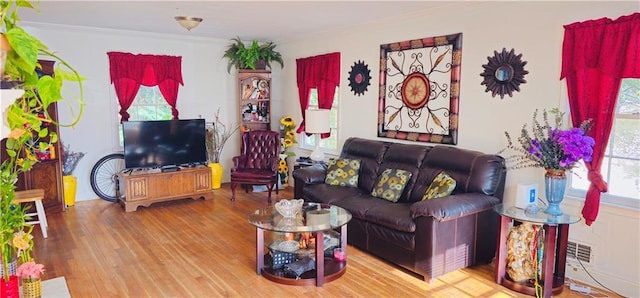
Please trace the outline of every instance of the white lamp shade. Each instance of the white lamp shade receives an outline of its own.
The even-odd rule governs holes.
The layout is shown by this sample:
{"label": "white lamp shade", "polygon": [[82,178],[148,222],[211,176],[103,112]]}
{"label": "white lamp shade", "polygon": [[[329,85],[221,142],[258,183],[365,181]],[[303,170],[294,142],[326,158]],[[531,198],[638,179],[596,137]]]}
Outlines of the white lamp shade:
{"label": "white lamp shade", "polygon": [[326,133],[330,132],[330,110],[326,109],[312,109],[306,110],[305,127],[305,133]]}

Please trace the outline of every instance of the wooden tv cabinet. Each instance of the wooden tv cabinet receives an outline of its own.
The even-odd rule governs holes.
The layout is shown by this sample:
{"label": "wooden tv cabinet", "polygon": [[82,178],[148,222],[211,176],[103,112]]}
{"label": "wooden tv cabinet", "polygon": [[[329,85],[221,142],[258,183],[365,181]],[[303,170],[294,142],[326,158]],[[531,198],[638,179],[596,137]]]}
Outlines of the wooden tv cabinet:
{"label": "wooden tv cabinet", "polygon": [[213,191],[211,187],[211,171],[209,167],[203,166],[189,168],[182,168],[178,171],[168,172],[161,172],[159,169],[135,171],[128,173],[122,173],[118,175],[120,190],[120,202],[124,207],[126,212],[136,211],[138,206],[149,207],[152,203],[189,198],[196,199],[203,198],[206,200],[213,198]]}

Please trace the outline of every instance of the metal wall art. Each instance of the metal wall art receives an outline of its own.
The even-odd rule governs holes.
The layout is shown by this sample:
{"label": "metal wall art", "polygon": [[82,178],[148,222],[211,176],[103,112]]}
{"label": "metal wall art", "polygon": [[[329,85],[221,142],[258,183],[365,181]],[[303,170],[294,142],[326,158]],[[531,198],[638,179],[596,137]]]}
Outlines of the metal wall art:
{"label": "metal wall art", "polygon": [[522,54],[516,55],[514,53],[514,48],[508,53],[504,47],[501,53],[494,51],[494,57],[487,57],[489,63],[482,65],[485,71],[479,75],[485,78],[481,84],[486,86],[485,92],[492,91],[492,98],[499,94],[502,100],[507,93],[511,98],[514,91],[520,91],[519,85],[526,83],[523,76],[529,73],[529,72],[523,69],[527,62],[521,60]]}
{"label": "metal wall art", "polygon": [[458,112],[460,83],[462,47],[462,33],[447,35],[380,45],[380,71],[378,121],[377,127],[379,137],[445,144],[457,144],[458,124]]}
{"label": "metal wall art", "polygon": [[364,94],[367,90],[371,79],[370,70],[368,69],[368,65],[364,64],[364,62],[359,60],[359,61],[355,62],[351,69],[349,73],[349,85],[351,88],[351,90],[354,94],[359,96]]}

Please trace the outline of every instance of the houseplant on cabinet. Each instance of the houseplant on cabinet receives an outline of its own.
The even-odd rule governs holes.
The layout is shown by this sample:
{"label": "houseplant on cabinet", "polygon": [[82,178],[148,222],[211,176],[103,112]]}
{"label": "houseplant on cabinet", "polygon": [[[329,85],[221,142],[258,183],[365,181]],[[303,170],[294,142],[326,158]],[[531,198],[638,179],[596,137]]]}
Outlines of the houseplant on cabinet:
{"label": "houseplant on cabinet", "polygon": [[[15,1],[0,1],[0,21],[2,37],[11,48],[5,55],[4,73],[1,79],[12,83],[1,85],[16,86],[24,92],[21,99],[11,102],[6,109],[2,111],[2,125],[8,128],[2,131],[2,138],[7,138],[5,151],[7,158],[0,165],[0,241],[2,268],[1,285],[4,292],[0,293],[1,297],[17,297],[18,293],[16,290],[17,276],[9,273],[10,265],[21,250],[14,245],[15,238],[30,237],[32,229],[26,226],[26,208],[14,205],[15,191],[18,174],[28,171],[37,163],[36,152],[45,150],[58,140],[58,136],[53,130],[49,130],[49,125],[61,125],[54,122],[48,114],[49,106],[64,99],[61,92],[63,83],[69,81],[78,83],[77,93],[73,95],[78,109],[77,114],[73,113],[73,109],[70,105],[74,119],[67,125],[72,126],[76,124],[82,114],[84,104],[83,95],[82,79],[76,70],[65,61],[52,52],[40,41],[23,30],[17,23],[20,19],[18,13],[21,8],[35,8],[30,1]],[[45,57],[58,61],[53,76],[42,75],[38,57]],[[2,90],[2,100],[8,100],[4,95],[7,90]],[[33,247],[31,241],[28,247]]]}
{"label": "houseplant on cabinet", "polygon": [[[228,72],[230,73],[231,68],[234,67],[237,69],[266,69],[266,67],[271,68],[271,62],[278,62],[283,68],[284,64],[281,54],[275,50],[276,45],[272,42],[268,42],[261,44],[256,40],[252,41],[251,46],[247,47],[239,37],[231,39],[234,43],[230,44],[228,48],[224,53],[223,58],[228,58]],[[263,61],[264,65],[260,65],[261,61]]]}
{"label": "houseplant on cabinet", "polygon": [[227,127],[220,119],[220,109],[218,109],[215,115],[215,119],[212,127],[209,127],[206,132],[206,143],[207,155],[209,164],[208,165],[212,171],[212,189],[220,189],[223,172],[223,167],[220,162],[220,157],[224,146],[229,138],[239,129],[238,125],[231,127]]}

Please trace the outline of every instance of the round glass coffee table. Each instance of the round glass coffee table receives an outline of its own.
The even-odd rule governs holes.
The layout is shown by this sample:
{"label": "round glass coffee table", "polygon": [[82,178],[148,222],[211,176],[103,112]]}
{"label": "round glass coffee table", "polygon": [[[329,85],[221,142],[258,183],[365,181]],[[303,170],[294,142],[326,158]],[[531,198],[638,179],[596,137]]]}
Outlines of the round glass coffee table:
{"label": "round glass coffee table", "polygon": [[[342,276],[346,270],[347,224],[353,217],[350,212],[340,207],[326,204],[312,203],[305,203],[301,211],[292,218],[285,218],[272,206],[257,210],[248,216],[249,222],[256,227],[256,271],[258,275],[262,275],[272,281],[289,285],[311,285],[322,286],[324,282],[330,282]],[[287,274],[283,268],[275,269],[265,265],[265,259],[270,253],[265,254],[264,231],[271,231],[286,238],[286,241],[276,241],[267,244],[271,251],[290,253],[297,253],[300,249],[299,245],[304,234],[315,238],[315,270],[306,271],[298,277]],[[336,247],[340,250],[329,253],[330,257],[325,255],[325,234],[330,234],[339,228],[339,242]]]}

